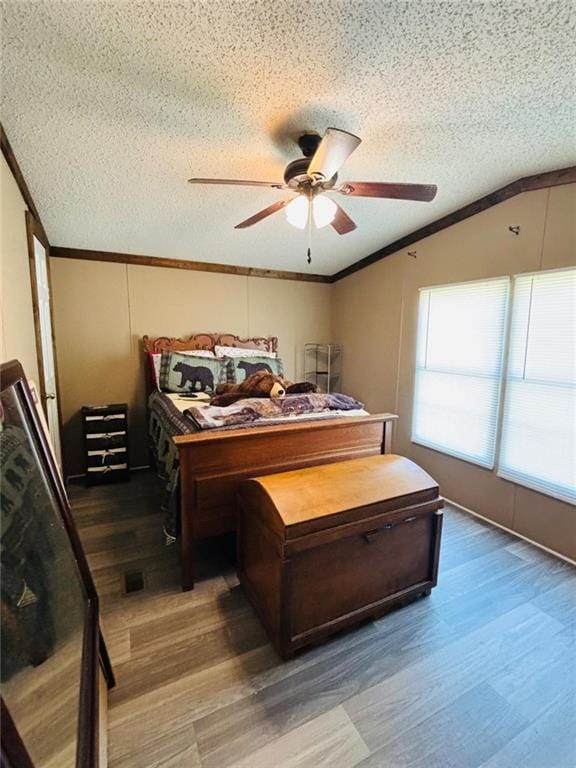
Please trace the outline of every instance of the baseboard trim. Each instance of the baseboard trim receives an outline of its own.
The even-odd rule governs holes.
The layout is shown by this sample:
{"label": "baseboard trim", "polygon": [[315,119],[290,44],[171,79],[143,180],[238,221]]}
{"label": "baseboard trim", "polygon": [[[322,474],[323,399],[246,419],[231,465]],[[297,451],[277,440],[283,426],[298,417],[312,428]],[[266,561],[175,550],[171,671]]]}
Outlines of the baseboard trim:
{"label": "baseboard trim", "polygon": [[459,509],[488,523],[495,527],[499,528],[516,537],[527,542],[551,555],[556,557],[576,567],[576,561],[529,538],[513,530],[482,515],[477,512],[466,507],[444,496],[445,501]]}

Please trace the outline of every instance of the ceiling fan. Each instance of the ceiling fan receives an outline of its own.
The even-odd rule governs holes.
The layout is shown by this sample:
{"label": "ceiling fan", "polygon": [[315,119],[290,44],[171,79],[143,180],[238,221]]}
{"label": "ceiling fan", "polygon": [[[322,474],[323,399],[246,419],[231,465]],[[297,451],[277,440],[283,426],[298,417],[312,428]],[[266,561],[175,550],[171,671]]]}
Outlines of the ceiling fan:
{"label": "ceiling fan", "polygon": [[[213,184],[268,187],[275,189],[295,191],[298,195],[291,200],[278,201],[236,225],[235,229],[248,228],[284,208],[289,223],[301,229],[308,228],[310,238],[313,224],[318,228],[331,225],[338,234],[343,235],[356,229],[356,224],[336,202],[325,194],[334,192],[346,196],[382,198],[421,201],[427,202],[434,199],[438,188],[434,185],[380,182],[363,182],[349,181],[337,186],[338,172],[361,142],[360,138],[348,132],[334,128],[328,128],[322,139],[317,133],[304,133],[297,141],[304,156],[289,163],[284,172],[284,183],[244,180],[197,178],[188,179],[190,184]],[[310,262],[310,246],[308,252],[308,262]]]}
{"label": "ceiling fan", "polygon": [[284,173],[284,183],[244,180],[196,178],[189,179],[190,184],[216,184],[246,186],[260,186],[278,189],[288,189],[299,193],[299,197],[289,201],[278,201],[237,225],[235,229],[243,229],[253,225],[283,208],[287,209],[288,220],[303,230],[308,220],[310,207],[317,228],[331,224],[338,234],[345,234],[355,229],[356,225],[337,203],[324,196],[324,192],[336,192],[346,196],[401,199],[427,202],[434,199],[438,188],[434,185],[420,184],[364,182],[346,182],[337,187],[338,173],[348,158],[361,143],[361,139],[351,133],[335,128],[328,128],[323,138],[314,133],[305,133],[297,140],[304,156],[288,164]]}

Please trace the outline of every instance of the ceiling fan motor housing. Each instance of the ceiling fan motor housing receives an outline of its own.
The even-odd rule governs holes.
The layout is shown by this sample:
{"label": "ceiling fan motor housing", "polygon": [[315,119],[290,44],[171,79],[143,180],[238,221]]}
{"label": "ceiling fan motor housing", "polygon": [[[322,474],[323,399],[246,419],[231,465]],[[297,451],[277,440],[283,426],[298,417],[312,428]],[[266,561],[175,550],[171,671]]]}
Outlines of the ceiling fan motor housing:
{"label": "ceiling fan motor housing", "polygon": [[[312,158],[310,157],[303,157],[293,161],[287,165],[284,174],[284,181],[290,188],[295,189],[302,187],[308,187],[312,186],[312,180],[308,174],[308,168]],[[318,187],[326,189],[332,188],[338,179],[337,174],[330,179],[322,181],[321,185],[314,185]]]}
{"label": "ceiling fan motor housing", "polygon": [[308,168],[317,149],[322,139],[317,133],[304,133],[298,139],[298,144],[304,156],[288,164],[284,173],[284,181],[291,189],[308,188],[313,187],[317,191],[321,191],[322,188],[332,188],[335,184],[337,180],[337,174],[330,179],[324,180],[319,184],[313,184],[311,178],[308,174]]}
{"label": "ceiling fan motor housing", "polygon": [[293,161],[288,164],[284,172],[284,180],[287,185],[294,188],[309,180],[307,173],[307,170],[311,161],[311,157],[303,157]]}
{"label": "ceiling fan motor housing", "polygon": [[312,184],[312,180],[308,173],[308,168],[317,149],[322,139],[318,134],[312,133],[305,133],[299,137],[298,144],[304,155],[304,157],[296,159],[288,164],[284,172],[284,181],[290,188],[295,189],[313,186],[317,188],[330,188],[334,186],[337,180],[337,174],[327,180],[323,180],[321,184]]}

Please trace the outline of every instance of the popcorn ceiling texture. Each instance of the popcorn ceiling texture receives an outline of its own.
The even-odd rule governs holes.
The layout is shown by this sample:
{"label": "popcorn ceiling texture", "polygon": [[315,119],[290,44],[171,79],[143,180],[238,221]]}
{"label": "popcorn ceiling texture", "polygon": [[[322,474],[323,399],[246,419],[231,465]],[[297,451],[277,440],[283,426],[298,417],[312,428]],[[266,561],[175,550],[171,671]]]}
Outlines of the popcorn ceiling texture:
{"label": "popcorn ceiling texture", "polygon": [[[454,1],[314,0],[206,0],[202,2],[73,2],[10,2],[3,2],[2,120],[53,245],[331,274],[405,234],[517,178],[574,164],[575,137],[575,5],[567,0]],[[340,199],[359,229],[341,238],[330,227],[314,233],[312,266],[305,265],[306,235],[288,224],[282,211],[248,230],[234,231],[234,225],[288,193],[256,188],[192,187],[185,182],[191,176],[281,180],[284,166],[301,154],[293,140],[304,130],[324,131],[329,125],[356,132],[364,141],[340,173],[340,179],[437,183],[440,192],[431,204],[363,199]]]}

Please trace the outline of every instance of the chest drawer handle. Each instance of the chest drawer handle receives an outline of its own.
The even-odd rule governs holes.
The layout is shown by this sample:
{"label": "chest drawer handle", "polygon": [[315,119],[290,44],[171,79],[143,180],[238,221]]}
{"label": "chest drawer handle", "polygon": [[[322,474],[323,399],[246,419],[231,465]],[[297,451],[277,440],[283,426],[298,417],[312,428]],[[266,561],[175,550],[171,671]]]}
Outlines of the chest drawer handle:
{"label": "chest drawer handle", "polygon": [[363,539],[368,543],[375,541],[379,534],[394,527],[394,524],[389,523],[377,529],[372,530],[362,534]]}
{"label": "chest drawer handle", "polygon": [[416,516],[413,516],[406,518],[401,522],[405,523],[409,523],[414,521],[418,518]]}

